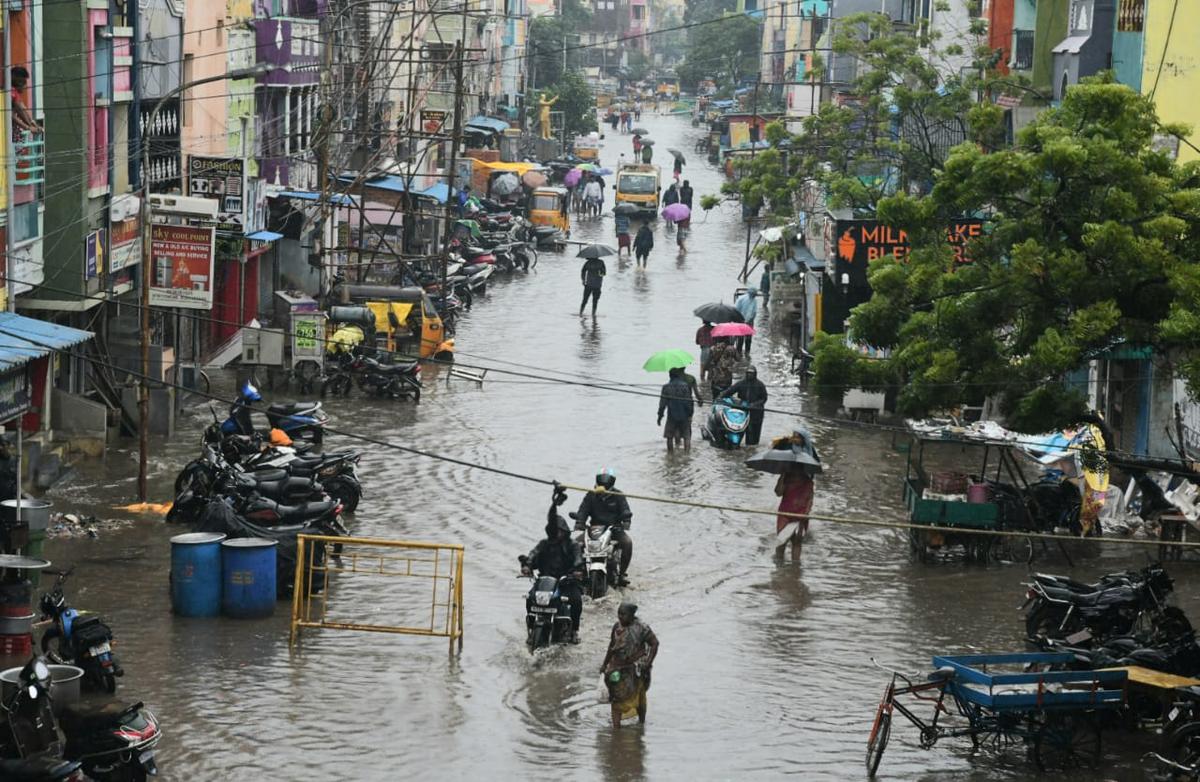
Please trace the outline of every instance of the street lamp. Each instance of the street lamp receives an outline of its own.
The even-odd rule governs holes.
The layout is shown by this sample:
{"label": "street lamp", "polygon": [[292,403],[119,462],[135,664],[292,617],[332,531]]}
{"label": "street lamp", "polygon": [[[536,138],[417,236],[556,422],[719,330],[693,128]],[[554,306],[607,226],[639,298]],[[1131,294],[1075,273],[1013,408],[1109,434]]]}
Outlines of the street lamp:
{"label": "street lamp", "polygon": [[[152,234],[150,196],[150,147],[148,136],[142,139],[141,171],[142,187],[142,259],[140,329],[141,376],[139,382],[139,452],[138,497],[141,502],[147,501],[149,405],[150,345],[150,274],[152,265],[151,240]],[[273,71],[274,67],[266,63],[261,63],[251,68],[240,69],[183,83],[167,92],[155,103],[145,126],[147,134],[154,125],[165,102],[188,89],[205,84],[230,79],[254,78]]]}

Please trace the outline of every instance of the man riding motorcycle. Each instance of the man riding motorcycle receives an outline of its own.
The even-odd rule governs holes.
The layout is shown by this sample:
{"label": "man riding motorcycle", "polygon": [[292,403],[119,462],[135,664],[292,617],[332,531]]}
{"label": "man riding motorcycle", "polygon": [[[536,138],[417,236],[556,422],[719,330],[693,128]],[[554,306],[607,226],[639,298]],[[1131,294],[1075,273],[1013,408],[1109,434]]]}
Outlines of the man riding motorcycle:
{"label": "man riding motorcycle", "polygon": [[626,498],[622,493],[614,488],[616,477],[612,470],[605,468],[596,476],[596,488],[586,494],[574,516],[577,530],[587,529],[589,519],[595,523],[609,526],[612,530],[612,538],[621,551],[618,586],[625,586],[629,584],[626,574],[632,557],[633,543],[627,532],[631,523],[632,515]]}
{"label": "man riding motorcycle", "polygon": [[582,586],[584,563],[582,548],[572,539],[570,527],[565,519],[557,513],[557,507],[566,501],[566,492],[556,488],[551,506],[548,511],[545,530],[547,537],[533,548],[521,568],[522,575],[531,576],[535,570],[540,575],[561,579],[565,576],[574,576],[569,579],[559,581],[559,593],[569,602],[572,627],[571,643],[579,643],[578,634],[583,603]]}

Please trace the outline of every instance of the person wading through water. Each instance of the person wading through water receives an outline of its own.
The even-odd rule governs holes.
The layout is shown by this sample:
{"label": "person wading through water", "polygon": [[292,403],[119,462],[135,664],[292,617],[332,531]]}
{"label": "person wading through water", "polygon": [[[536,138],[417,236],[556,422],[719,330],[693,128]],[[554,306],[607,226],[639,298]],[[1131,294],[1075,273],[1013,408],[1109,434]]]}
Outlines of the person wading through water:
{"label": "person wading through water", "polygon": [[647,709],[646,694],[650,686],[652,666],[659,649],[659,641],[649,626],[636,618],[637,604],[625,601],[618,607],[618,622],[613,626],[608,649],[600,668],[610,695],[612,725],[619,729],[623,718],[631,718],[636,714],[639,724],[645,724]]}

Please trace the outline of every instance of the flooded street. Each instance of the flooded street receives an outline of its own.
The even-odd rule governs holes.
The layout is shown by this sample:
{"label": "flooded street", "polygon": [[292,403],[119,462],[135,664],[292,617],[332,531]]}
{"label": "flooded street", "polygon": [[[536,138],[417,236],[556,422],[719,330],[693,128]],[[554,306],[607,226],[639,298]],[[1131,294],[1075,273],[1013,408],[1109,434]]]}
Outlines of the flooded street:
{"label": "flooded street", "polygon": [[[287,603],[268,621],[184,620],[171,617],[167,589],[169,537],[184,530],[146,519],[95,540],[51,541],[46,550],[57,566],[77,565],[69,595],[74,605],[103,612],[113,628],[126,674],[120,693],[154,708],[165,728],[159,763],[165,779],[339,779],[563,777],[606,780],[747,778],[863,779],[866,737],[887,677],[869,658],[908,672],[927,671],[933,653],[1020,650],[1023,567],[916,562],[901,532],[816,522],[800,568],[773,564],[773,518],[633,501],[631,588],[626,593],[661,640],[646,726],[613,731],[597,698],[597,674],[620,597],[585,604],[581,645],[530,655],[525,645],[524,595],[529,583],[517,578],[517,558],[541,538],[551,491],[540,485],[331,435],[327,446],[363,449],[364,501],[348,525],[354,535],[465,545],[465,641],[461,656],[447,657],[445,640],[314,630],[289,651]],[[758,508],[775,506],[774,478],[744,468],[744,454],[717,451],[695,435],[692,452],[666,455],[654,398],[544,380],[550,368],[562,379],[631,383],[653,394],[666,378],[640,369],[650,352],[677,347],[694,351],[695,305],[733,297],[746,239],[736,203],[694,216],[687,255],[677,255],[673,236],[659,223],[647,270],[610,258],[597,320],[577,316],[581,286],[575,253],[542,253],[535,272],[499,280],[459,323],[461,364],[493,368],[481,385],[429,369],[421,404],[351,399],[327,402],[334,428],[527,475],[584,486],[605,465],[615,470],[622,490]],[[768,406],[798,414],[767,413],[763,441],[803,423],[815,437],[826,467],[817,484],[815,511],[899,521],[904,463],[887,430],[840,425],[816,414],[816,403],[796,389],[783,334],[773,334],[761,312],[753,359],[772,394]],[[971,752],[969,739],[948,739],[929,752],[918,749],[916,728],[898,721],[880,771],[881,779],[1012,780],[1038,777],[1018,747],[1001,756]],[[136,452],[125,449],[81,470],[50,495],[57,508],[108,517],[134,495]],[[722,176],[691,150],[697,133],[684,118],[643,116],[656,144],[655,162],[669,170],[669,145],[689,152],[695,199],[718,192]],[[168,501],[177,468],[196,454],[208,407],[200,406],[154,458],[153,500]],[[382,588],[340,591],[338,611],[382,624],[401,607]],[[1144,779],[1129,733],[1105,733],[1106,779]],[[1080,578],[1145,562],[1143,549],[1110,546],[1075,569]],[[611,176],[604,219],[576,220],[572,238],[614,243]],[[1181,605],[1195,614],[1195,575],[1187,563],[1172,568]],[[615,169],[619,152],[631,153],[630,136],[609,136],[602,163]],[[1066,571],[1065,562],[1052,558],[1038,567]],[[563,515],[582,499],[573,491]]]}

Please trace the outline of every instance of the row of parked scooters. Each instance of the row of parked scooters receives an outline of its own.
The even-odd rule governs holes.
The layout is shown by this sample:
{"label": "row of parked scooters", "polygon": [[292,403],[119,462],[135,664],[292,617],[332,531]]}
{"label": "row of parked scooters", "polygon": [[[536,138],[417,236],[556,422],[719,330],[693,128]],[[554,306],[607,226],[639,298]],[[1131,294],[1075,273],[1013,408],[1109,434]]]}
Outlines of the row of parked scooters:
{"label": "row of parked scooters", "polygon": [[[1070,661],[1061,667],[1083,670],[1136,666],[1182,677],[1200,678],[1200,648],[1194,628],[1182,610],[1167,603],[1175,584],[1162,565],[1156,563],[1139,570],[1111,572],[1093,583],[1083,583],[1064,576],[1036,573],[1026,587],[1025,620],[1028,642],[1044,651],[1070,654]],[[1174,689],[1174,702],[1160,728],[1165,739],[1162,755],[1154,754],[1164,779],[1200,781],[1200,686],[1183,686]],[[1136,721],[1162,719],[1162,703],[1131,699],[1127,706],[1130,716]]]}
{"label": "row of parked scooters", "polygon": [[63,703],[56,707],[50,663],[76,666],[85,672],[80,686],[114,695],[122,670],[112,652],[113,636],[110,628],[99,616],[82,614],[69,606],[63,589],[71,571],[59,572],[53,589],[41,596],[39,607],[42,620],[49,623],[40,640],[41,653],[23,667],[14,686],[3,695],[0,736],[0,779],[46,782],[93,780],[100,782],[140,782],[158,773],[154,751],[162,735],[157,720],[142,702]]}

